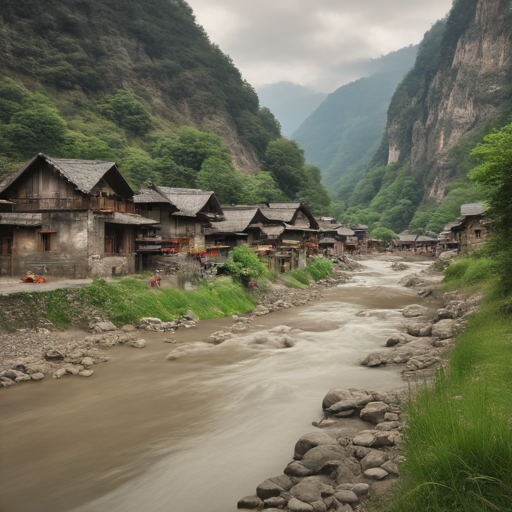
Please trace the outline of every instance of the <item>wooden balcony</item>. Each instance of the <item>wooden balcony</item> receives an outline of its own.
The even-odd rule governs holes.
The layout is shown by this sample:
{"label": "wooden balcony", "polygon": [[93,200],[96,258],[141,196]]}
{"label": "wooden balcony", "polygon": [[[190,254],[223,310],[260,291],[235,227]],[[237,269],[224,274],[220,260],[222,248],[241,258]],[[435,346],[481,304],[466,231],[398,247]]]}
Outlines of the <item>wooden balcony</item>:
{"label": "wooden balcony", "polygon": [[27,212],[51,210],[87,210],[135,213],[135,207],[134,203],[123,200],[118,200],[117,198],[88,196],[89,197],[58,198],[54,197],[44,198],[46,197],[30,198],[13,198],[9,200],[12,202],[12,210],[19,212]]}

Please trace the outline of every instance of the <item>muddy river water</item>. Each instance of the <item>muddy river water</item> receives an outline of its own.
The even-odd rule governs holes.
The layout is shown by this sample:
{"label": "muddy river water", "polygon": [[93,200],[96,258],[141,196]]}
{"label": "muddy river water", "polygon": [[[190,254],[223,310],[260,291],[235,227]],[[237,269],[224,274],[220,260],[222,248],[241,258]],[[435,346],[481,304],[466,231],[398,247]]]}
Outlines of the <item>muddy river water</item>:
{"label": "muddy river water", "polygon": [[[403,385],[397,368],[369,369],[357,365],[364,355],[378,348],[404,320],[398,309],[412,303],[427,303],[415,291],[397,285],[403,275],[426,268],[427,263],[413,263],[407,272],[392,272],[387,261],[370,259],[349,284],[326,290],[322,301],[256,318],[249,331],[211,349],[196,352],[172,362],[165,359],[172,346],[163,342],[164,334],[147,335],[148,347],[140,351],[126,346],[110,349],[111,361],[95,368],[96,374],[90,379],[72,377],[17,386],[0,393],[0,512],[235,512],[238,498],[254,493],[258,483],[281,472],[292,457],[295,440],[314,429],[310,423],[321,418],[321,399],[330,388],[394,389]],[[293,328],[289,335],[296,345],[285,350],[251,343],[251,335],[283,325]],[[231,318],[202,321],[197,328],[177,332],[177,340],[203,341],[210,333],[234,324]]]}

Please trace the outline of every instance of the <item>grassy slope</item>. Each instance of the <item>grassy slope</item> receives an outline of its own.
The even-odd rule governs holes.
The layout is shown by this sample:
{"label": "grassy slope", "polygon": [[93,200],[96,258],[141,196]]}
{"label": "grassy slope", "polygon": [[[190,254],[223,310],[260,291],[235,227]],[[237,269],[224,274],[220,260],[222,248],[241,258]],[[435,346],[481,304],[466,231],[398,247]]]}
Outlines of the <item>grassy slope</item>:
{"label": "grassy slope", "polygon": [[216,280],[213,284],[207,283],[200,286],[194,292],[175,289],[150,289],[147,283],[134,279],[122,279],[109,284],[104,280],[97,280],[92,284],[82,288],[59,290],[44,293],[20,294],[0,298],[0,324],[4,330],[13,330],[22,326],[43,325],[47,319],[60,330],[72,325],[85,327],[99,316],[107,318],[119,326],[128,323],[137,323],[141,317],[157,317],[167,322],[180,317],[190,309],[194,311],[200,319],[216,318],[249,311],[255,307],[255,302],[244,289],[227,278]]}
{"label": "grassy slope", "polygon": [[466,330],[457,337],[457,342],[450,354],[447,372],[449,379],[441,372],[431,388],[423,388],[407,407],[406,461],[402,469],[403,478],[390,500],[375,502],[370,510],[391,512],[442,511],[457,511],[472,512],[498,510],[503,511],[512,510],[512,426],[511,422],[512,398],[512,316],[504,311],[503,298],[497,294],[493,272],[493,263],[485,258],[470,258],[451,266],[447,274],[447,289],[463,287],[472,292],[480,290],[485,292],[485,299],[479,311],[471,315]]}

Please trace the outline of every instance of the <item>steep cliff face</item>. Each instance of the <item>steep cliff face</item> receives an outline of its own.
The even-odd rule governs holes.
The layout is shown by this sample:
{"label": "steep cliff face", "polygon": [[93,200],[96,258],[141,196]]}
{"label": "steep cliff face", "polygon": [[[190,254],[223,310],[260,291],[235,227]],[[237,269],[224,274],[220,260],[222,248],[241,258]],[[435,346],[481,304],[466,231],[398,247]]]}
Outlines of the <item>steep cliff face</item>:
{"label": "steep cliff face", "polygon": [[366,172],[362,174],[350,197],[348,214],[376,221],[397,231],[410,227],[440,230],[444,222],[457,215],[460,203],[478,199],[478,191],[468,183],[467,174],[474,164],[469,153],[491,127],[503,125],[512,111],[512,5],[510,0],[455,0],[452,9],[446,19],[435,24],[421,43],[415,65],[397,88],[390,104],[386,131],[380,148]]}
{"label": "steep cliff face", "polygon": [[[474,13],[472,21],[456,43],[452,53],[452,47],[448,42],[441,46],[442,58],[440,68],[431,82],[423,110],[429,113],[425,117],[416,120],[413,127],[410,159],[412,172],[425,165],[424,185],[425,199],[440,201],[444,197],[446,185],[450,179],[449,153],[465,135],[477,130],[501,113],[510,99],[509,79],[512,68],[512,20],[509,0],[479,0],[475,2],[458,2],[451,16],[459,15],[459,10],[473,7]],[[392,129],[388,131],[390,158],[400,147],[395,143]]]}

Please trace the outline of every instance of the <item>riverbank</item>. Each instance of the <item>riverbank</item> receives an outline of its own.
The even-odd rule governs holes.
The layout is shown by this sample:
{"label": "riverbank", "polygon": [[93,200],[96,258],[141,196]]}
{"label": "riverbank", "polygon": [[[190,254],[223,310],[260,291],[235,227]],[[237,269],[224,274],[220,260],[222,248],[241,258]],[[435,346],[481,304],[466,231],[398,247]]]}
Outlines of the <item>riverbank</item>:
{"label": "riverbank", "polygon": [[[323,401],[324,419],[312,424],[320,429],[299,439],[295,447],[294,459],[284,470],[284,474],[260,483],[255,494],[239,500],[238,508],[245,510],[261,509],[272,510],[283,507],[290,512],[311,512],[364,510],[368,497],[374,497],[369,505],[373,511],[382,510],[376,502],[382,504],[382,498],[396,483],[406,460],[403,447],[404,424],[402,414],[410,408],[407,389],[398,388],[393,393],[350,388],[352,389],[331,389]],[[443,306],[435,312],[424,306],[415,304],[402,309],[401,313],[408,321],[403,329],[388,338],[384,350],[368,354],[360,363],[366,367],[373,368],[392,365],[402,367],[402,378],[407,381],[432,381],[435,373],[447,365],[447,356],[456,334],[465,328],[468,316],[478,310],[481,294],[475,294],[464,299],[458,292],[440,292],[439,287],[442,275],[431,268],[417,274],[405,276],[400,282],[404,286],[417,289],[419,297],[436,295],[442,298]],[[394,262],[389,268],[398,271],[408,269],[404,263]],[[428,388],[410,402],[416,404],[418,399],[431,396]],[[419,510],[421,502],[417,501],[409,510]],[[395,495],[401,495],[405,485],[400,485]],[[433,415],[436,401],[429,398]],[[421,458],[417,458],[417,467],[422,465]],[[439,417],[439,410],[434,413]]]}
{"label": "riverbank", "polygon": [[[267,283],[263,289],[256,289],[251,293],[227,277],[219,277],[200,284],[195,290],[163,289],[150,289],[146,282],[138,279],[100,280],[79,288],[57,289],[49,292],[16,294],[0,297],[0,325],[4,332],[0,334],[0,387],[7,387],[24,382],[41,380],[47,376],[58,378],[68,375],[93,376],[93,365],[106,362],[110,359],[103,349],[124,344],[138,348],[145,348],[144,331],[156,329],[140,319],[155,318],[168,326],[159,330],[172,334],[181,324],[175,320],[182,318],[188,328],[194,326],[195,320],[228,317],[253,311],[252,317],[303,305],[321,298],[321,290],[347,282],[350,278],[347,271],[358,267],[356,262],[346,261],[337,266],[332,277],[311,282],[307,288],[299,289],[290,288],[281,283]],[[17,329],[21,325],[30,327]]]}
{"label": "riverbank", "polygon": [[[371,369],[358,365],[358,361],[381,347],[390,336],[409,322],[399,310],[418,302],[417,290],[396,285],[407,273],[420,271],[426,264],[412,263],[407,271],[390,271],[390,262],[379,258],[362,261],[364,267],[352,274],[352,280],[340,286],[319,286],[322,297],[297,307],[281,309],[252,319],[245,330],[216,345],[204,342],[213,333],[227,330],[242,323],[231,317],[200,321],[194,328],[180,328],[174,333],[136,330],[148,343],[142,350],[116,345],[103,349],[110,359],[108,364],[94,365],[95,374],[89,379],[68,375],[61,379],[46,378],[37,383],[13,386],[0,394],[0,436],[10,442],[0,444],[0,502],[4,508],[59,512],[79,511],[114,512],[181,510],[196,512],[235,512],[238,498],[253,491],[255,484],[282,471],[293,452],[293,442],[311,430],[311,419],[320,421],[321,399],[329,388],[361,388],[390,391],[401,385],[399,367],[383,366]],[[170,361],[168,355],[181,347],[190,352]],[[284,340],[286,347],[275,346]],[[425,303],[435,305],[430,297]]]}
{"label": "riverbank", "polygon": [[471,511],[512,510],[512,432],[510,421],[512,376],[510,370],[512,362],[510,339],[512,332],[510,301],[500,292],[495,262],[484,254],[476,254],[453,263],[446,272],[445,297],[457,296],[473,303],[468,312],[465,328],[455,339],[444,368],[431,385],[420,387],[405,409],[407,424],[404,452],[406,459],[401,469],[403,476],[400,483],[392,492],[368,505],[371,512],[412,512],[418,510],[438,511],[451,510]]}

